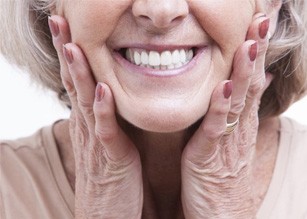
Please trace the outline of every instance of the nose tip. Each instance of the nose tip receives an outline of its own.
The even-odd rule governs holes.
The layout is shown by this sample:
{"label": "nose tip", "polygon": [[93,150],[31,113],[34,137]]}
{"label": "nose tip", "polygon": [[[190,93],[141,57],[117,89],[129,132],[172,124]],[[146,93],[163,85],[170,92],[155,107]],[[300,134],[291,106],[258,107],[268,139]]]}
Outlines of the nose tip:
{"label": "nose tip", "polygon": [[133,14],[136,18],[137,21],[146,25],[152,25],[156,28],[165,28],[172,27],[184,19],[189,13],[189,9],[186,0],[135,0],[132,10]]}

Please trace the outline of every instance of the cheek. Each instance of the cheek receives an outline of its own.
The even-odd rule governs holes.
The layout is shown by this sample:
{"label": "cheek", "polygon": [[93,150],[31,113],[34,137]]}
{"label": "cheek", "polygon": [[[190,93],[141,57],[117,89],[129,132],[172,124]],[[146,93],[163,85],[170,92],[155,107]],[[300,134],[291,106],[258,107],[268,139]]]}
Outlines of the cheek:
{"label": "cheek", "polygon": [[250,24],[253,16],[255,12],[255,5],[253,1],[249,0],[237,0],[233,1],[225,0],[217,0],[195,1],[191,0],[191,9],[206,33],[210,36],[221,51],[225,59],[228,56],[232,56],[237,49],[245,40],[247,31]]}
{"label": "cheek", "polygon": [[[64,9],[65,16],[69,24],[71,33],[72,42],[77,44],[83,51],[86,57],[92,57],[88,60],[93,72],[94,76],[97,81],[105,81],[105,77],[109,80],[113,80],[113,75],[110,71],[106,72],[102,71],[105,69],[111,69],[113,68],[112,64],[113,60],[108,49],[106,47],[105,43],[116,27],[121,17],[130,5],[132,0],[121,0],[117,1],[111,0],[92,0],[88,1],[67,1]],[[100,69],[98,63],[102,61],[100,57],[104,57],[103,64],[104,62],[104,69]],[[100,72],[98,74],[94,72]]]}
{"label": "cheek", "polygon": [[106,40],[111,34],[114,30],[121,16],[124,12],[131,4],[131,0],[121,0],[117,1],[111,0],[91,0],[89,1],[68,1],[68,7],[66,7],[65,14],[67,19],[70,26],[71,33],[72,37],[72,42],[82,45],[86,47],[96,46],[100,44],[102,46]]}

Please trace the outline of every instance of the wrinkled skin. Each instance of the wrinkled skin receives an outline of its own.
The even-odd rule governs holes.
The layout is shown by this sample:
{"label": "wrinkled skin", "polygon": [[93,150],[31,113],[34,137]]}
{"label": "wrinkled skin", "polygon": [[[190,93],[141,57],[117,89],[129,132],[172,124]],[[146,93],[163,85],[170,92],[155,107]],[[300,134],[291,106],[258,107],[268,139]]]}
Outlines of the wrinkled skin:
{"label": "wrinkled skin", "polygon": [[[64,2],[62,8],[66,17],[54,15],[50,20],[53,26],[53,42],[60,60],[62,80],[72,102],[72,111],[70,121],[70,132],[71,142],[74,153],[75,170],[76,218],[247,218],[254,218],[256,213],[252,188],[252,161],[255,150],[258,126],[258,117],[257,113],[261,96],[273,78],[264,72],[264,61],[268,43],[268,34],[260,37],[260,24],[269,18],[256,12],[257,7],[264,9],[262,4],[251,1],[239,1],[235,3],[228,1],[175,1],[161,2],[159,8],[147,1],[122,1],[112,4],[108,1],[74,2],[74,11],[70,1]],[[172,214],[163,209],[151,208],[147,201],[146,178],[144,172],[146,164],[143,151],[147,148],[134,138],[133,131],[125,128],[126,121],[149,133],[160,131],[170,136],[184,131],[202,117],[201,123],[185,141],[180,155],[181,199],[182,208]],[[157,44],[161,42],[183,44],[187,40],[196,43],[205,43],[209,50],[191,71],[196,73],[165,79],[149,79],[132,75],[113,59],[112,52],[115,46],[122,44],[123,39]],[[235,130],[228,135],[224,135],[227,122],[232,122],[239,119],[239,123]],[[191,32],[178,35],[179,31],[188,26],[192,28]],[[244,12],[236,12],[239,6],[246,5]],[[131,25],[127,29],[127,23],[133,19],[137,22]],[[111,13],[97,14],[100,8]],[[119,125],[117,113],[124,118]],[[92,28],[101,23],[100,30]],[[270,10],[273,19],[275,10]],[[176,13],[172,8],[176,2]],[[270,31],[274,31],[273,24]],[[221,12],[226,16],[220,16]],[[57,27],[59,32],[55,33]]]}

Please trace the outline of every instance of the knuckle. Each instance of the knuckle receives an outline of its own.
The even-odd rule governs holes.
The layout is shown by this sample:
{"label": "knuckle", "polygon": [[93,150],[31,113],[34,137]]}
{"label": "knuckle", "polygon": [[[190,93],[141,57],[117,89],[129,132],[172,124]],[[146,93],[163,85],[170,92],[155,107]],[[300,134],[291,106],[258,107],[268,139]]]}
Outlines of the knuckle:
{"label": "knuckle", "polygon": [[105,119],[110,117],[111,116],[110,112],[111,113],[109,108],[107,106],[103,107],[99,107],[95,106],[97,107],[94,106],[95,117],[99,120],[102,121]]}
{"label": "knuckle", "polygon": [[202,128],[205,138],[211,143],[215,143],[224,133],[225,129],[220,127],[216,127],[205,125],[203,125]]}
{"label": "knuckle", "polygon": [[102,142],[109,145],[113,143],[115,139],[118,134],[117,135],[118,131],[115,129],[108,128],[100,129],[96,128],[95,131],[96,138],[101,142]]}
{"label": "knuckle", "polygon": [[265,85],[265,80],[262,76],[261,78],[255,81],[256,82],[251,84],[249,89],[249,93],[251,96],[255,96],[256,95],[262,91]]}
{"label": "knuckle", "polygon": [[77,97],[77,93],[75,89],[73,88],[69,89],[67,91],[68,96],[72,99],[76,98]]}
{"label": "knuckle", "polygon": [[245,107],[245,101],[240,101],[236,102],[233,102],[230,110],[229,113],[230,116],[236,116],[240,114],[243,110]]}
{"label": "knuckle", "polygon": [[84,100],[80,97],[78,97],[78,104],[80,108],[85,115],[93,115],[93,107],[92,103],[88,103],[90,102]]}
{"label": "knuckle", "polygon": [[88,75],[87,72],[83,71],[79,69],[76,69],[73,75],[74,76],[74,80],[77,81],[85,81],[83,80],[87,79]]}
{"label": "knuckle", "polygon": [[211,110],[215,115],[220,116],[227,114],[229,110],[229,106],[224,104],[220,105],[216,105],[211,108]]}

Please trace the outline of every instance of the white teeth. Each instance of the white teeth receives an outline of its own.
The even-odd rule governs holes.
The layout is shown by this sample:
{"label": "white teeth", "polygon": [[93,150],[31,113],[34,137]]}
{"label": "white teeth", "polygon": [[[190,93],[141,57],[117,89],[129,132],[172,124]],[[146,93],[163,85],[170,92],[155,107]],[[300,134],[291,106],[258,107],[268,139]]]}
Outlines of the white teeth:
{"label": "white teeth", "polygon": [[147,53],[143,51],[141,54],[141,60],[142,64],[146,65],[149,64],[149,58]]}
{"label": "white teeth", "polygon": [[193,50],[189,50],[187,54],[187,60],[190,61],[193,57]]}
{"label": "white teeth", "polygon": [[167,69],[174,69],[175,67],[175,65],[173,64],[169,65],[168,64]]}
{"label": "white teeth", "polygon": [[170,51],[165,51],[161,53],[161,65],[162,65],[166,66],[172,64],[172,55]]}
{"label": "white teeth", "polygon": [[179,68],[184,65],[180,62],[175,64],[175,68]]}
{"label": "white teeth", "polygon": [[167,51],[163,51],[161,54],[155,51],[149,51],[137,49],[127,49],[125,55],[127,60],[137,65],[148,68],[164,70],[171,69],[179,68],[186,64],[192,60],[194,55],[192,49],[188,50],[180,49],[181,50]]}
{"label": "white teeth", "polygon": [[141,57],[139,53],[138,52],[134,52],[134,56],[132,57],[134,57],[134,61],[136,65],[140,65],[141,63]]}
{"label": "white teeth", "polygon": [[180,62],[180,54],[178,50],[175,50],[172,54],[172,60],[173,64],[176,64]]}
{"label": "white teeth", "polygon": [[180,51],[180,60],[182,63],[186,62],[186,53],[182,48]]}
{"label": "white teeth", "polygon": [[131,50],[126,50],[126,56],[127,60],[130,60],[128,61],[133,62],[133,58],[131,56]]}
{"label": "white teeth", "polygon": [[150,51],[149,56],[149,65],[154,66],[160,66],[160,55],[159,53],[154,51]]}

